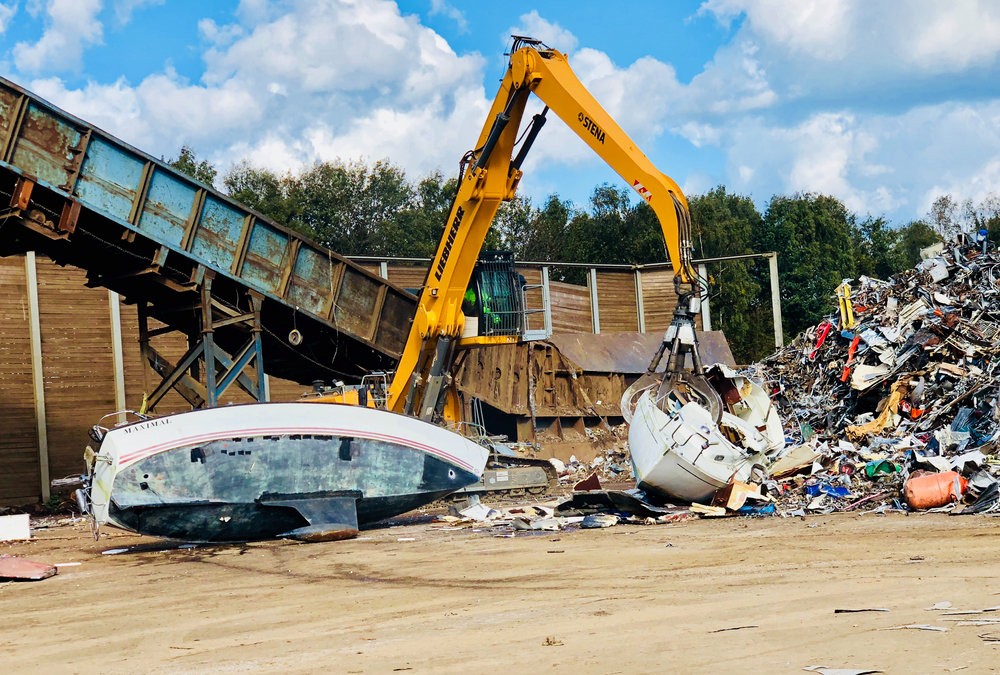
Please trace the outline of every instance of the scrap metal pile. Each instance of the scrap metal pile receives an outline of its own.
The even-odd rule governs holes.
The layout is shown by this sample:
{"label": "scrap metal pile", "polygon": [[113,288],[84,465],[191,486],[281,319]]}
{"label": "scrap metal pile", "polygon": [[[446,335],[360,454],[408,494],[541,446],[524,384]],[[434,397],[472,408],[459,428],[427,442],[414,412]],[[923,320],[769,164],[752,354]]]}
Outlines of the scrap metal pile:
{"label": "scrap metal pile", "polygon": [[997,441],[1000,437],[1000,285],[1000,255],[952,244],[924,251],[926,257],[917,267],[884,281],[863,277],[855,283],[848,279],[836,290],[840,312],[802,334],[793,343],[750,369],[755,377],[766,384],[784,422],[790,445],[769,469],[768,493],[778,498],[781,513],[935,508],[969,514],[998,510]]}

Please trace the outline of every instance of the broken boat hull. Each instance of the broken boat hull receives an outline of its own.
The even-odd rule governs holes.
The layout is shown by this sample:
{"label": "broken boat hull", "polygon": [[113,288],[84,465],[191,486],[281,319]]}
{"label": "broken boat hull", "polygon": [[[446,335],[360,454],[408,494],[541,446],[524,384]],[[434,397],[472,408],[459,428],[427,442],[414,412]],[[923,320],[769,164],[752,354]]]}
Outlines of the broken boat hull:
{"label": "broken boat hull", "polygon": [[256,404],[197,410],[117,427],[107,433],[93,461],[90,494],[91,511],[97,525],[108,523],[147,535],[192,541],[244,541],[285,536],[311,541],[353,537],[360,526],[411,510],[480,480],[489,451],[458,434],[417,419],[385,411],[339,404],[303,402]]}
{"label": "broken boat hull", "polygon": [[[657,499],[705,503],[710,501],[716,492],[733,480],[748,481],[755,465],[767,465],[768,460],[763,452],[753,452],[733,444],[726,439],[707,411],[695,403],[688,403],[672,414],[665,413],[652,400],[652,391],[646,391],[637,400],[629,429],[629,448],[638,487]],[[724,414],[724,421],[734,426],[740,424],[732,415]]]}

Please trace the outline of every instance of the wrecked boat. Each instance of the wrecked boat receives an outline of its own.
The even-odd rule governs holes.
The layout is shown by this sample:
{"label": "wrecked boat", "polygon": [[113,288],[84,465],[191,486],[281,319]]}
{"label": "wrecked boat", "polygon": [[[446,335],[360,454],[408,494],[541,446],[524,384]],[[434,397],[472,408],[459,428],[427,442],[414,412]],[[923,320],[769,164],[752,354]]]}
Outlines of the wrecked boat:
{"label": "wrecked boat", "polygon": [[231,542],[286,537],[312,542],[356,537],[359,527],[417,508],[481,479],[489,450],[456,433],[417,419],[381,410],[335,403],[297,402],[238,405],[197,410],[125,424],[108,430],[95,426],[98,450],[87,449],[89,484],[79,496],[97,528],[106,523],[146,535],[197,542]]}
{"label": "wrecked boat", "polygon": [[714,407],[676,386],[665,387],[657,383],[627,391],[622,401],[622,412],[630,423],[628,438],[631,457],[638,487],[652,497],[666,501],[709,502],[717,491],[735,480],[744,482],[763,477],[771,458],[784,448],[784,435],[780,419],[768,395],[759,385],[722,364],[716,364],[707,370],[705,379],[717,396],[712,396],[720,405]]}

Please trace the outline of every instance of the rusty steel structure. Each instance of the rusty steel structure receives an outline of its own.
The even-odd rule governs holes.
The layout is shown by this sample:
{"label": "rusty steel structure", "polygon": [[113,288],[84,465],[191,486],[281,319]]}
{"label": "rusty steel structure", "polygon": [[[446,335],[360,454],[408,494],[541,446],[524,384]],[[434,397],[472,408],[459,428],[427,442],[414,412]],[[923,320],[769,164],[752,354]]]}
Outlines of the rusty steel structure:
{"label": "rusty steel structure", "polygon": [[[142,353],[162,381],[148,384],[152,404],[172,386],[195,407],[212,406],[229,385],[237,384],[258,400],[266,400],[264,373],[306,384],[318,379],[356,382],[368,372],[394,368],[403,350],[416,305],[415,296],[325,248],[243,206],[212,188],[60,109],[7,80],[0,77],[0,256],[34,250],[61,264],[86,269],[89,285],[109,288],[139,306]],[[149,344],[149,338],[167,330],[185,333],[191,349],[179,363],[168,363]],[[149,328],[149,318],[166,326]]]}

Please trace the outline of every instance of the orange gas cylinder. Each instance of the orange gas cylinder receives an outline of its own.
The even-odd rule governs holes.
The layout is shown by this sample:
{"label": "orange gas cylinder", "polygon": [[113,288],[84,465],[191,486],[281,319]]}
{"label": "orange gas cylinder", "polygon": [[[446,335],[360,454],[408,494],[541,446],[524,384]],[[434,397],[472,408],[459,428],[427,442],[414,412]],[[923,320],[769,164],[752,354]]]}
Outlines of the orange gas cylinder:
{"label": "orange gas cylinder", "polygon": [[910,506],[915,509],[923,509],[939,507],[960,499],[967,488],[967,480],[955,471],[935,473],[919,471],[913,473],[905,484],[904,489],[905,498]]}

